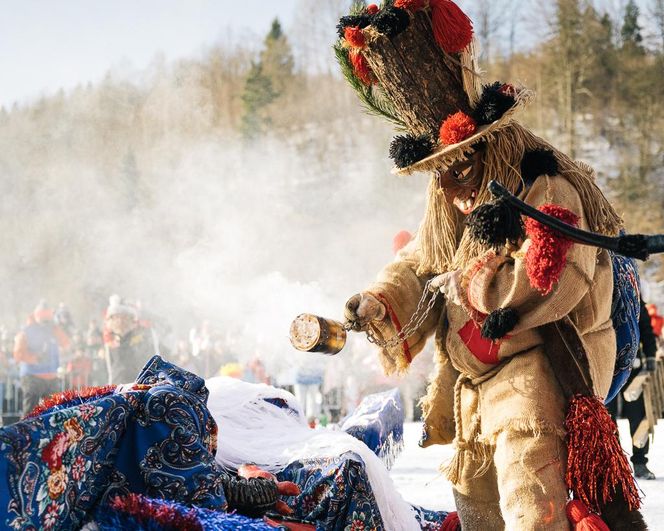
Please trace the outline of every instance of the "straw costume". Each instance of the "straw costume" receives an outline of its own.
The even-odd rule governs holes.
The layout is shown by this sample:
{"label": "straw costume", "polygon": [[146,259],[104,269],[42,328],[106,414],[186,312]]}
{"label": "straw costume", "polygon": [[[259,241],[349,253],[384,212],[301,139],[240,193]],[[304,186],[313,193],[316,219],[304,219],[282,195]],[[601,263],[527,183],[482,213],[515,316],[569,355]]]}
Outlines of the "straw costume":
{"label": "straw costume", "polygon": [[[423,170],[431,173],[426,210],[416,237],[379,274],[376,282],[346,304],[346,317],[381,347],[380,356],[386,373],[404,372],[430,336],[435,336],[437,368],[422,403],[425,420],[424,445],[455,443],[456,455],[444,470],[453,484],[462,529],[569,529],[571,522],[577,529],[603,529],[601,518],[625,521],[639,529],[638,496],[631,475],[601,401],[609,393],[616,359],[616,338],[611,320],[612,262],[607,251],[573,243],[548,228],[516,215],[492,200],[486,185],[493,179],[531,205],[570,224],[606,235],[617,235],[622,222],[596,185],[592,169],[567,157],[514,120],[516,113],[534,97],[527,89],[503,83],[482,84],[475,62],[472,22],[451,0],[396,0],[381,7],[370,5],[340,19],[336,52],[344,74],[370,112],[386,117],[403,132],[393,140],[389,151],[400,176]],[[434,301],[426,293],[444,293]]]}

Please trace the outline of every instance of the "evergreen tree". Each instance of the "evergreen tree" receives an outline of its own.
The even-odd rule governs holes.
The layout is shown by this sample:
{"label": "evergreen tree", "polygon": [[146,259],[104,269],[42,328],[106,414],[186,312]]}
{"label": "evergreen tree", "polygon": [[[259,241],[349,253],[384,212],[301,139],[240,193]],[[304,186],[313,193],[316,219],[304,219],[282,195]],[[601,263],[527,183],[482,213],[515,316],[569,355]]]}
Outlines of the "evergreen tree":
{"label": "evergreen tree", "polygon": [[264,132],[266,126],[269,125],[269,116],[267,112],[267,108],[278,96],[269,77],[264,74],[262,64],[260,63],[253,63],[246,80],[242,99],[244,110],[242,121],[242,133],[245,138],[253,138]]}
{"label": "evergreen tree", "polygon": [[260,55],[260,62],[262,66],[263,72],[271,81],[274,89],[278,95],[283,94],[292,79],[294,67],[294,61],[290,45],[278,19],[274,19],[264,42],[264,48]]}
{"label": "evergreen tree", "polygon": [[643,47],[642,45],[643,37],[641,33],[642,28],[640,27],[638,22],[639,14],[639,9],[634,0],[629,0],[629,1],[625,9],[625,13],[621,30],[621,35],[623,48],[627,49],[631,51],[643,52]]}
{"label": "evergreen tree", "polygon": [[242,98],[244,109],[242,121],[242,132],[245,138],[253,138],[265,132],[271,123],[270,114],[270,107],[272,103],[286,92],[293,79],[294,61],[290,46],[279,21],[275,18],[264,41],[264,47],[260,54],[258,62],[253,63],[246,80]]}

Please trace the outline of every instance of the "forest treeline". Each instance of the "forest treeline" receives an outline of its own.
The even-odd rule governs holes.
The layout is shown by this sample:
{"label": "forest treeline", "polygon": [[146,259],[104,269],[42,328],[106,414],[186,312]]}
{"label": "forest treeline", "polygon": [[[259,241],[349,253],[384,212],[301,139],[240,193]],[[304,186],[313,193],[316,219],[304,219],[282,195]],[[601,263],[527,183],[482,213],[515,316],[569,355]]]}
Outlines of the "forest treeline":
{"label": "forest treeline", "polygon": [[[277,173],[287,186],[331,186],[348,167],[343,160],[362,157],[369,189],[391,187],[391,201],[421,194],[421,183],[402,190],[390,181],[387,149],[392,132],[387,124],[359,112],[359,103],[334,66],[332,48],[337,18],[348,10],[348,0],[299,0],[294,21],[287,29],[276,19],[266,35],[230,35],[194,58],[169,62],[157,57],[146,70],[131,75],[112,71],[99,83],[83,85],[28,104],[0,109],[0,181],[11,198],[1,205],[5,256],[10,247],[16,273],[26,277],[42,270],[49,279],[63,277],[62,245],[74,246],[67,259],[75,262],[86,255],[73,235],[64,236],[38,214],[60,215],[49,210],[49,200],[66,190],[74,192],[58,205],[83,202],[91,208],[80,212],[93,216],[101,210],[117,216],[152,208],[175,170],[187,162],[189,146],[204,141],[210,146],[234,146],[229,152],[239,159],[266,147],[259,156],[273,156],[287,144],[290,167]],[[517,0],[461,2],[475,21],[476,33],[483,48],[482,65],[488,80],[519,82],[537,91],[536,102],[523,114],[523,122],[573,156],[596,165],[600,181],[623,214],[630,231],[664,232],[664,40],[664,0],[649,0],[647,5],[630,0],[616,13],[588,0],[558,0],[547,2],[524,18]],[[196,241],[196,229],[172,231],[169,237],[182,247]],[[35,230],[34,239],[47,245],[21,244]],[[95,174],[95,186],[82,184],[88,174]],[[533,18],[541,18],[536,35],[531,29]],[[224,180],[232,181],[235,174],[222,171]],[[413,201],[407,202],[409,215],[416,210]],[[41,219],[37,228],[28,220]]]}

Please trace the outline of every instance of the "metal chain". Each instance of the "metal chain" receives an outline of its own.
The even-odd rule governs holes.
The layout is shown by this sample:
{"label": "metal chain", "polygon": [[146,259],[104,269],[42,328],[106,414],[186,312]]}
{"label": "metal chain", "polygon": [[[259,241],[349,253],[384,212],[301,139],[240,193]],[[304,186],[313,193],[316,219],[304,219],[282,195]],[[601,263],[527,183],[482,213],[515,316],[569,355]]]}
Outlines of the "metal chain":
{"label": "metal chain", "polygon": [[433,279],[427,282],[420,300],[415,311],[408,322],[399,333],[388,340],[381,340],[369,329],[366,330],[367,339],[372,343],[382,348],[392,348],[403,343],[419,329],[432,310],[441,292],[437,289],[431,291],[430,286]]}

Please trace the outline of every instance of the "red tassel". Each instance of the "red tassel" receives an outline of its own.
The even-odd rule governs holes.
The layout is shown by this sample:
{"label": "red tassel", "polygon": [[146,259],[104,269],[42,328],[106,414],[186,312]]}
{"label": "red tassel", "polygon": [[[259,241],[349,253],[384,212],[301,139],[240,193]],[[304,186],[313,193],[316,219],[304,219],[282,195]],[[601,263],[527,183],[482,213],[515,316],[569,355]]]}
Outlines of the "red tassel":
{"label": "red tassel", "polygon": [[[542,295],[546,295],[552,291],[553,287],[558,281],[566,264],[567,253],[573,244],[572,241],[557,231],[541,224],[531,218],[526,218],[525,224],[527,236],[531,239],[531,244],[526,253],[526,270],[531,286],[539,291]],[[561,206],[552,204],[541,205],[539,210],[574,226],[578,225],[579,217],[569,210]]]}
{"label": "red tassel", "polygon": [[610,531],[609,527],[606,524],[598,515],[590,513],[585,505],[579,500],[570,500],[566,507],[566,513],[569,521],[572,526],[574,531]]}
{"label": "red tassel", "polygon": [[451,512],[447,515],[442,524],[442,531],[458,531],[461,527],[460,520],[457,511]]}
{"label": "red tassel", "polygon": [[462,51],[469,45],[472,40],[473,34],[472,22],[466,14],[451,0],[430,0],[431,14],[432,24],[434,36],[440,47],[447,53],[458,53]]}
{"label": "red tassel", "polygon": [[[594,512],[601,513],[601,508],[613,499],[613,495],[619,487],[631,511],[640,508],[640,497],[625,454],[619,442],[617,427],[599,398],[577,395],[571,400],[565,422],[568,455],[567,462],[566,482],[568,487],[578,499]],[[577,512],[578,504],[574,504],[568,511]]]}
{"label": "red tassel", "polygon": [[355,76],[361,80],[364,85],[369,86],[376,83],[376,79],[364,56],[358,51],[353,50],[349,54],[349,58],[353,67]]}

